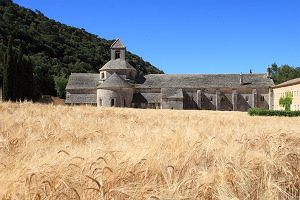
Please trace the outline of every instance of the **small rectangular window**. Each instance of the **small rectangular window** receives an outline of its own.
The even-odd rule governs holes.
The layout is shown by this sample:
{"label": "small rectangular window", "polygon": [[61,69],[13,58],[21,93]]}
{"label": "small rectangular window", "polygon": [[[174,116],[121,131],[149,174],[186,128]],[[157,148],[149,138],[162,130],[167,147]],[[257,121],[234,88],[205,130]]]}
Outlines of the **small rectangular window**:
{"label": "small rectangular window", "polygon": [[100,97],[99,102],[99,106],[102,107],[102,99]]}
{"label": "small rectangular window", "polygon": [[115,54],[115,58],[118,59],[120,58],[120,51],[116,51]]}

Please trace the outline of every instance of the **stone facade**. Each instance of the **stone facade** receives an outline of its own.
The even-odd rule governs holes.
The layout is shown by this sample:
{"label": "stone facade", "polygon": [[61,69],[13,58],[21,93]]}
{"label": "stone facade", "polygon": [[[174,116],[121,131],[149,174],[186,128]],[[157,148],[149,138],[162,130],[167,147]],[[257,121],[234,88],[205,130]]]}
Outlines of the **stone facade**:
{"label": "stone facade", "polygon": [[293,96],[292,104],[291,106],[291,110],[295,111],[299,111],[300,109],[300,78],[295,78],[297,79],[293,79],[280,84],[273,87],[274,101],[273,109],[276,110],[284,110],[284,108],[283,107],[279,105],[279,101],[280,97],[285,97],[288,92],[290,92]]}
{"label": "stone facade", "polygon": [[140,108],[163,109],[211,110],[230,111],[245,111],[249,108],[254,107],[258,107],[262,109],[270,109],[272,104],[272,93],[270,89],[274,84],[268,73],[251,74],[153,74],[142,76],[137,75],[136,71],[125,59],[126,49],[119,38],[111,45],[111,60],[99,69],[100,74],[92,74],[72,73],[66,88],[67,94],[66,104],[92,104],[101,107],[127,107]]}

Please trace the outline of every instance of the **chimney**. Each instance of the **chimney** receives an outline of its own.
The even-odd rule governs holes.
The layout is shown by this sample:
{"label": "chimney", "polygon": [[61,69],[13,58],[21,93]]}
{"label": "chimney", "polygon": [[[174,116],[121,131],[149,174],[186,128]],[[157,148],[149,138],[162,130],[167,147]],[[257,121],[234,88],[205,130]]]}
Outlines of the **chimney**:
{"label": "chimney", "polygon": [[241,71],[240,76],[240,85],[241,85],[245,84],[243,82],[243,75]]}
{"label": "chimney", "polygon": [[267,71],[267,79],[270,79],[270,76],[271,70],[268,64]]}

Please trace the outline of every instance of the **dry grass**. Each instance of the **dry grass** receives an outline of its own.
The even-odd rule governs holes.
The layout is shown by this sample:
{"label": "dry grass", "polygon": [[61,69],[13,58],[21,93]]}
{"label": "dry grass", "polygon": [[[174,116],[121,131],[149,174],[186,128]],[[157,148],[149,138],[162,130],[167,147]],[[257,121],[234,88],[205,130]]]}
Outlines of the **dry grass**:
{"label": "dry grass", "polygon": [[270,117],[250,117],[246,113],[234,112],[156,110],[120,109],[102,109],[86,106],[71,107],[50,105],[0,103],[0,198],[5,199],[160,199],[293,199],[299,199],[300,185],[300,153],[300,118]]}

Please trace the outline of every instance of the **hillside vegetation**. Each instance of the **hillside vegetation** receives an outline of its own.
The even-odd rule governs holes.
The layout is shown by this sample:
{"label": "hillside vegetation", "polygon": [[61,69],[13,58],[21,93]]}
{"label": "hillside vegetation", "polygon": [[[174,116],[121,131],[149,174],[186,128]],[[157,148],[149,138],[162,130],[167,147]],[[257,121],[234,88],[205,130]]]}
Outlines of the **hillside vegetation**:
{"label": "hillside vegetation", "polygon": [[[59,77],[68,78],[71,72],[92,72],[97,73],[100,67],[110,60],[110,46],[113,41],[100,38],[96,35],[89,33],[83,29],[68,26],[47,17],[37,10],[33,11],[15,4],[10,0],[0,0],[0,79],[1,77],[1,63],[3,58],[3,54],[6,52],[9,35],[15,39],[14,46],[17,47],[21,45],[24,54],[31,57],[35,67],[34,72],[35,77],[42,93],[49,95],[56,95],[55,86],[55,78]],[[132,53],[128,52],[125,57],[129,63],[138,70],[139,74],[164,73],[140,57]]]}
{"label": "hillside vegetation", "polygon": [[147,110],[119,108],[98,108],[86,106],[76,106],[72,107],[34,104],[30,103],[0,103],[0,198],[7,199],[167,199],[299,199],[300,185],[300,167],[299,163],[300,141],[300,118],[270,117],[252,117],[240,112],[194,111],[162,110]]}

